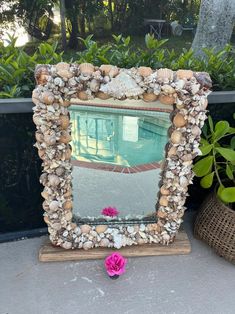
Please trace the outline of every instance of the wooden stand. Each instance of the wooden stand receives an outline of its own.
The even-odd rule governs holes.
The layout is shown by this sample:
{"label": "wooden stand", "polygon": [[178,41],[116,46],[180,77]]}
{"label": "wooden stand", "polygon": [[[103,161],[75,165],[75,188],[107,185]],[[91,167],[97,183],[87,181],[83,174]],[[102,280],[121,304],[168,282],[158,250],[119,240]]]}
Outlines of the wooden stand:
{"label": "wooden stand", "polygon": [[180,230],[174,242],[167,246],[156,244],[135,245],[121,248],[120,250],[108,248],[97,248],[91,249],[86,251],[81,249],[70,250],[66,250],[58,247],[52,246],[48,239],[45,242],[40,249],[39,254],[39,261],[44,262],[72,261],[94,259],[104,259],[108,255],[115,251],[120,252],[123,256],[128,257],[152,256],[169,255],[183,255],[191,253],[191,246],[187,235],[184,230]]}

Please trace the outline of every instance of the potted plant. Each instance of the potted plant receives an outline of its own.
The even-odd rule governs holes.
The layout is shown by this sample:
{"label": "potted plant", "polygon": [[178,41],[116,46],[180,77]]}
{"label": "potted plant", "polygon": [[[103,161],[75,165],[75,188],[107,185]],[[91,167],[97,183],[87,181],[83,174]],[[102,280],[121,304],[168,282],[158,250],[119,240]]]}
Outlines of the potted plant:
{"label": "potted plant", "polygon": [[203,134],[200,147],[201,155],[197,160],[193,168],[196,176],[201,178],[200,183],[202,187],[207,189],[214,187],[213,191],[203,203],[196,218],[194,230],[195,236],[207,242],[221,256],[234,263],[235,263],[235,149],[235,128],[231,127],[227,121],[220,121],[214,124],[210,115],[208,120],[209,128],[207,125],[203,130]]}

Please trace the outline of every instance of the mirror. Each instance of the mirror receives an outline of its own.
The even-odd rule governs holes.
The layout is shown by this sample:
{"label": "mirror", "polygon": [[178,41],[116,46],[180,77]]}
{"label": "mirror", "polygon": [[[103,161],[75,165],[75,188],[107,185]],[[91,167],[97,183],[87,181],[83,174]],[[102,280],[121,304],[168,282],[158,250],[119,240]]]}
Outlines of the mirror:
{"label": "mirror", "polygon": [[124,101],[110,100],[102,101],[102,107],[98,99],[81,103],[75,103],[69,107],[70,119],[72,126],[72,163],[73,167],[72,176],[74,206],[73,211],[75,220],[81,222],[120,222],[136,223],[136,221],[151,222],[156,222],[156,208],[158,188],[161,172],[161,163],[165,155],[165,146],[168,141],[168,129],[170,125],[169,115],[173,107],[161,109],[161,103],[157,102],[147,104],[140,100],[128,100]]}

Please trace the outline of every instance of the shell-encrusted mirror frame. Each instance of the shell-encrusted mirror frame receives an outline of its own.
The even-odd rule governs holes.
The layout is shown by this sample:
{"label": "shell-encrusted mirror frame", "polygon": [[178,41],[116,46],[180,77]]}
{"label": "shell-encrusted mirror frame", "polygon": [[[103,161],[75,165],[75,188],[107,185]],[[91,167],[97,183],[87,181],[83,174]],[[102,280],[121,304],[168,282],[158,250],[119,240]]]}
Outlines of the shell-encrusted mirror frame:
{"label": "shell-encrusted mirror frame", "polygon": [[[192,169],[192,160],[199,152],[198,148],[200,139],[201,129],[206,118],[207,96],[210,92],[211,82],[209,75],[203,72],[195,73],[189,70],[179,70],[175,72],[169,69],[163,69],[153,70],[147,67],[143,67],[128,69],[121,69],[111,65],[94,66],[88,63],[78,64],[68,64],[63,62],[56,65],[37,65],[35,72],[37,85],[33,92],[32,98],[35,105],[33,119],[37,128],[35,145],[38,149],[38,153],[43,162],[43,172],[39,181],[44,185],[43,196],[44,219],[47,224],[52,244],[68,249],[78,248],[89,249],[95,247],[114,247],[118,249],[127,245],[151,243],[169,244],[173,241],[180,226],[185,209],[184,205],[187,194],[188,184],[192,183],[193,174]],[[99,225],[78,225],[73,222],[71,147],[69,143],[71,139],[71,126],[68,109],[72,98],[78,98],[85,101],[97,97],[103,99],[113,98],[122,99],[131,98],[152,101],[158,100],[167,107],[171,105],[172,109],[171,118],[172,123],[169,132],[169,141],[165,150],[165,156],[156,207],[156,223],[146,224],[141,224]]]}

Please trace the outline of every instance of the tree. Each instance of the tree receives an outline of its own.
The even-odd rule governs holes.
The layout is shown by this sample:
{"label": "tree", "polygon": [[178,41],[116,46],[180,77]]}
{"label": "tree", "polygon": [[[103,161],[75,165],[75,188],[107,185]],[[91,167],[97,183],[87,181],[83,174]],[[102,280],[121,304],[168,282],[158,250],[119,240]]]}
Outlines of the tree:
{"label": "tree", "polygon": [[203,48],[213,48],[217,51],[223,48],[230,40],[232,33],[234,24],[235,14],[235,0],[202,0],[200,8],[199,20],[195,37],[193,41],[192,48],[197,56],[203,56]]}
{"label": "tree", "polygon": [[62,47],[65,52],[66,49],[66,44],[67,46],[66,39],[66,34],[65,17],[65,4],[64,0],[60,0],[60,10],[61,26],[61,35],[62,43]]}

